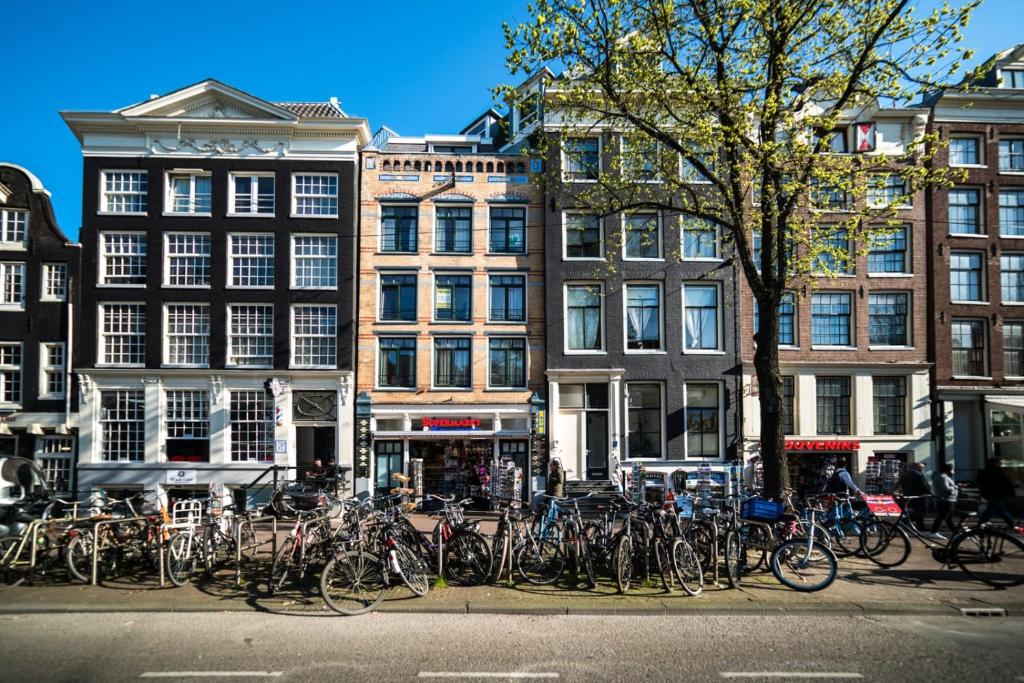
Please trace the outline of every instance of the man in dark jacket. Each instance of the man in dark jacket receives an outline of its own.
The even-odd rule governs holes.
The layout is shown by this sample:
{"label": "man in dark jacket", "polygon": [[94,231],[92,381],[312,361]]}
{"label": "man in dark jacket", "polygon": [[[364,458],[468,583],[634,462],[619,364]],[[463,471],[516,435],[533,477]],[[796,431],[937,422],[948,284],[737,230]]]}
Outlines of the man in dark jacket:
{"label": "man in dark jacket", "polygon": [[[932,490],[924,474],[925,468],[924,463],[914,463],[902,476],[899,483],[904,496],[932,496]],[[905,501],[905,509],[917,529],[921,531],[925,531],[925,515],[926,501],[923,497]]]}
{"label": "man in dark jacket", "polygon": [[978,482],[979,494],[987,503],[979,518],[979,523],[986,523],[997,513],[1003,518],[1007,525],[1013,528],[1016,524],[1005,506],[1008,499],[1015,497],[1015,488],[1002,466],[1002,458],[994,457],[989,459],[986,468],[979,473]]}

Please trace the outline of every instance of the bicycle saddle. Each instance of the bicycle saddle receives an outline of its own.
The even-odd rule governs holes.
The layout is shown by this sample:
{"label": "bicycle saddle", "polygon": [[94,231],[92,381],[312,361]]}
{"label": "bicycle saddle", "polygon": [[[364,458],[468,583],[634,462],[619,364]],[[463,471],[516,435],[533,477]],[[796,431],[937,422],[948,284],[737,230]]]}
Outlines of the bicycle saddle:
{"label": "bicycle saddle", "polygon": [[407,483],[411,481],[411,477],[407,475],[400,473],[393,473],[392,478],[401,483]]}

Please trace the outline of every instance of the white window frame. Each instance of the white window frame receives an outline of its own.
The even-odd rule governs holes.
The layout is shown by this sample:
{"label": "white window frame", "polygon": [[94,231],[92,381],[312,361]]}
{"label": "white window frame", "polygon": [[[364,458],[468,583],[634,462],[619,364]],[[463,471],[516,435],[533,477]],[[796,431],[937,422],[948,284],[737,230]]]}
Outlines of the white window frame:
{"label": "white window frame", "polygon": [[564,142],[559,145],[562,181],[569,183],[597,183],[603,170],[603,136],[599,134],[593,134],[568,135],[562,140],[579,139],[596,139],[598,143],[597,148],[597,178],[589,179],[570,178],[568,174],[568,167],[567,162],[568,156],[565,147]]}
{"label": "white window frame", "polygon": [[[719,462],[725,460],[724,420],[725,416],[724,393],[724,385],[723,381],[694,379],[683,383],[683,434],[684,460],[698,460],[713,462]],[[686,413],[689,403],[689,387],[691,385],[717,385],[718,413],[718,433],[719,441],[718,446],[719,454],[718,458],[709,458],[705,456],[691,456],[689,451],[688,434],[686,427]],[[794,416],[794,427],[798,428]],[[796,399],[793,404],[796,405]]]}
{"label": "white window frame", "polygon": [[[24,343],[19,341],[4,341],[0,343],[0,347],[16,347],[18,350],[18,365],[12,364],[0,363],[0,407],[7,408],[21,408],[25,394],[25,375],[24,368],[25,362],[24,347]],[[7,381],[5,372],[17,372],[18,378],[17,400],[3,400],[3,396],[7,391]]]}
{"label": "white window frame", "polygon": [[[68,275],[68,264],[61,262],[43,262],[41,269],[41,282],[40,301],[45,302],[65,302],[67,299]],[[54,293],[50,291],[50,284],[54,279],[50,276],[55,273],[60,274],[59,280],[54,281],[60,284],[60,288],[58,293]]]}
{"label": "white window frame", "polygon": [[[149,192],[148,171],[137,169],[114,169],[102,169],[100,172],[100,181],[98,186],[99,198],[98,210],[97,213],[101,215],[129,215],[144,216],[148,214],[148,196]],[[127,193],[129,192],[116,193],[127,195],[141,195],[144,199],[145,209],[141,211],[112,211],[106,209],[107,201],[106,181],[109,174],[115,173],[136,174],[145,178],[146,183],[146,187],[145,191]]]}
{"label": "white window frame", "polygon": [[[186,232],[172,231],[164,234],[163,271],[163,287],[178,289],[210,289],[213,275],[212,248],[212,237],[210,233],[200,232]],[[170,283],[171,271],[171,258],[183,258],[188,259],[205,258],[207,265],[207,284],[174,284]],[[170,251],[171,237],[206,237],[207,250],[206,254],[180,254],[172,255]]]}
{"label": "white window frame", "polygon": [[[722,283],[716,281],[686,280],[681,284],[682,325],[680,341],[683,355],[725,355],[724,342],[724,308]],[[686,346],[686,292],[687,286],[708,287],[715,287],[717,308],[716,319],[717,337],[715,349],[691,349]]]}
{"label": "white window frame", "polygon": [[[69,492],[73,489],[74,473],[75,441],[73,436],[53,435],[37,437],[35,441],[35,457],[51,486],[59,493]],[[63,490],[57,488],[51,479],[47,461],[58,463],[61,470],[67,470],[67,489]],[[48,450],[45,445],[51,443],[68,445],[67,451],[61,448],[55,450]]]}
{"label": "white window frame", "polygon": [[[658,281],[642,280],[630,280],[623,283],[622,292],[622,307],[623,325],[622,334],[623,350],[625,354],[633,355],[656,354],[667,354],[666,323],[666,304],[663,283]],[[659,327],[659,349],[630,349],[628,337],[628,296],[629,288],[634,286],[643,287],[657,287],[659,299],[658,323]]]}
{"label": "white window frame", "polygon": [[857,276],[857,257],[856,246],[849,227],[841,223],[826,223],[811,228],[809,241],[813,242],[819,239],[817,233],[828,229],[828,233],[823,237],[831,241],[835,232],[842,231],[846,233],[846,248],[847,258],[845,262],[845,270],[839,271],[837,266],[837,270],[831,273],[827,271],[816,269],[821,257],[832,257],[824,251],[818,253],[811,265],[811,275],[818,277],[853,278]]}
{"label": "white window frame", "polygon": [[[591,280],[575,280],[563,282],[563,354],[568,355],[607,355],[607,318],[606,311],[607,303],[605,283],[601,281]],[[578,286],[585,287],[595,287],[599,288],[600,312],[600,349],[583,349],[573,350],[568,346],[569,330],[569,319],[568,292],[569,288]]]}
{"label": "white window frame", "polygon": [[103,367],[129,367],[136,368],[145,367],[146,355],[145,337],[146,333],[145,326],[147,321],[143,320],[143,328],[140,334],[143,340],[142,345],[142,362],[128,363],[111,362],[106,356],[105,335],[104,330],[106,309],[111,306],[134,306],[140,308],[143,318],[147,315],[145,302],[139,301],[103,301],[98,304],[98,323],[96,332],[98,345],[97,354],[99,359],[98,366]]}
{"label": "white window frame", "polygon": [[[257,172],[230,172],[228,179],[228,195],[227,216],[245,218],[274,218],[276,214],[276,174],[272,172]],[[257,211],[243,212],[236,211],[236,197],[235,180],[240,178],[249,179],[251,183],[256,184],[256,178],[269,178],[274,179],[273,206],[269,212],[259,212],[258,192],[249,205]]]}
{"label": "white window frame", "polygon": [[141,243],[143,247],[143,254],[132,254],[132,258],[142,258],[142,279],[148,279],[148,269],[149,247],[146,233],[142,231],[105,230],[99,232],[97,265],[98,269],[97,280],[97,287],[118,288],[137,288],[141,289],[146,287],[146,283],[113,283],[107,282],[106,264],[109,257],[106,251],[105,239],[107,235],[120,235],[141,238]]}
{"label": "white window frame", "polygon": [[[291,196],[290,217],[295,218],[330,219],[338,219],[340,210],[340,180],[339,173],[312,171],[296,171],[291,174]],[[297,189],[297,180],[299,176],[320,177],[333,177],[335,181],[334,208],[334,213],[298,213],[299,196]],[[331,195],[323,194],[304,194],[303,197],[316,198],[331,198]]]}
{"label": "white window frame", "polygon": [[[27,270],[27,262],[21,261],[4,261],[0,263],[0,311],[21,311],[25,310]],[[17,300],[7,301],[7,279],[9,275],[18,275],[20,281],[17,294]],[[12,271],[21,271],[19,275]]]}
{"label": "white window frame", "polygon": [[[268,369],[273,368],[274,356],[274,304],[270,303],[244,302],[232,302],[227,305],[227,353],[224,366],[228,368],[253,369]],[[269,363],[236,363],[231,361],[235,356],[235,340],[237,336],[244,336],[249,339],[266,338],[266,335],[254,335],[250,334],[240,335],[233,335],[234,315],[236,307],[258,307],[269,309],[270,321],[270,344]]]}
{"label": "white window frame", "polygon": [[[65,399],[67,388],[67,361],[66,344],[62,342],[45,342],[40,342],[39,355],[39,373],[38,396],[39,400]],[[60,377],[61,390],[57,392],[50,392],[48,378],[52,373]],[[51,347],[61,348],[62,364],[53,364],[51,356]]]}
{"label": "white window frame", "polygon": [[[634,380],[625,382],[623,401],[624,431],[623,446],[624,460],[640,462],[661,462],[668,460],[667,439],[667,391],[665,381],[655,380]],[[629,451],[629,415],[630,407],[629,402],[630,398],[629,385],[653,385],[659,386],[660,400],[661,441],[660,448],[662,456],[658,458],[632,457]]]}
{"label": "white window frame", "polygon": [[[529,319],[528,314],[528,294],[529,280],[527,273],[518,271],[510,272],[503,272],[499,270],[486,272],[487,282],[486,309],[487,307],[487,322],[502,325],[526,325]],[[523,282],[523,321],[518,321],[494,320],[491,316],[491,293],[492,287],[490,278],[495,277],[515,277],[520,278]]]}
{"label": "white window frame", "polygon": [[[338,318],[337,313],[338,307],[334,304],[293,304],[290,308],[289,320],[290,356],[289,368],[298,369],[337,369],[337,354],[338,350],[337,341]],[[302,336],[317,339],[334,339],[334,350],[332,362],[324,364],[310,363],[299,363],[296,359],[297,336],[296,331],[296,314],[298,310],[307,308],[324,309],[332,309],[334,313],[334,330],[330,332],[322,332]]]}
{"label": "white window frame", "polygon": [[[213,193],[212,172],[204,169],[168,169],[164,175],[165,190],[164,195],[164,208],[163,215],[171,216],[208,217],[212,215],[213,199]],[[174,205],[173,178],[189,178],[188,210],[182,211],[174,211]],[[196,211],[197,197],[197,178],[210,178],[210,209],[206,211]]]}
{"label": "white window frame", "polygon": [[[168,302],[163,305],[163,333],[162,366],[172,368],[206,368],[210,367],[211,335],[210,331],[211,323],[210,304],[201,302]],[[171,359],[170,355],[172,334],[170,328],[170,321],[171,309],[177,307],[191,309],[201,317],[197,320],[190,321],[190,326],[199,327],[202,322],[202,317],[204,310],[206,327],[204,335],[200,332],[174,334],[174,337],[181,337],[189,343],[198,343],[205,336],[205,361],[196,363],[177,362]]]}
{"label": "white window frame", "polygon": [[[568,210],[562,212],[561,231],[562,253],[562,261],[569,261],[596,262],[605,260],[607,252],[607,241],[606,220],[601,217],[581,211]],[[567,230],[568,216],[575,215],[594,218],[598,221],[600,253],[598,257],[568,257]]]}
{"label": "white window frame", "polygon": [[985,146],[983,136],[979,134],[963,133],[955,133],[950,135],[950,148],[953,140],[961,139],[964,140],[970,139],[976,142],[978,154],[978,163],[974,164],[969,164],[953,163],[951,154],[947,152],[947,162],[950,167],[975,168],[984,168],[988,165],[985,156]]}
{"label": "white window frame", "polygon": [[721,226],[711,221],[705,221],[715,230],[715,250],[716,256],[712,257],[691,257],[686,255],[685,244],[685,238],[687,231],[684,223],[686,219],[682,217],[679,222],[680,242],[680,260],[690,262],[719,262],[723,261],[722,246],[722,235]]}
{"label": "white window frame", "polygon": [[[11,208],[0,209],[0,250],[8,250],[23,251],[27,249],[31,216],[31,212],[27,209]],[[9,232],[18,231],[23,231],[23,238],[19,240],[8,239]]]}
{"label": "white window frame", "polygon": [[[624,212],[620,214],[620,219],[622,228],[622,237],[621,256],[624,261],[629,261],[652,262],[664,260],[664,222],[661,212],[655,211],[637,211],[633,212]],[[627,223],[628,219],[636,216],[651,216],[655,217],[657,225],[657,256],[653,257],[632,257],[627,255]],[[602,234],[602,246],[604,240]]]}
{"label": "white window frame", "polygon": [[[896,172],[877,172],[871,174],[868,181],[869,185],[866,192],[866,203],[868,208],[879,209],[913,209],[912,198],[913,191],[910,179],[902,176]],[[904,191],[901,195],[902,202],[897,204],[878,200],[888,187],[887,182],[892,176],[902,181]],[[875,178],[882,179],[882,187],[870,187]]]}
{"label": "white window frame", "polygon": [[[274,462],[275,458],[275,431],[273,423],[274,416],[273,399],[267,396],[262,387],[258,389],[241,388],[229,390],[227,412],[230,423],[227,436],[228,443],[226,457],[226,462]],[[252,424],[258,425],[259,429],[257,436],[261,435],[266,438],[266,455],[261,459],[259,450],[250,449],[251,444],[246,444],[245,458],[236,458],[236,444],[235,433],[235,425]],[[263,408],[270,401],[269,420],[240,421],[233,416],[233,399],[235,394],[246,394],[250,399],[254,394],[256,400],[259,404],[255,410]],[[256,445],[261,443],[257,438]]]}
{"label": "white window frame", "polygon": [[[97,400],[96,418],[97,422],[96,434],[98,434],[100,461],[105,462],[144,462],[146,458],[145,424],[149,413],[144,390],[125,386],[103,388],[99,393]],[[103,416],[103,397],[104,393],[125,394],[135,395],[142,400],[142,414],[140,420],[131,420],[131,423],[139,423],[137,434],[139,438],[130,442],[130,445],[137,445],[139,450],[137,458],[113,458],[107,457],[107,450],[106,425],[120,423],[123,427],[126,423],[125,419],[116,417],[105,420]]]}
{"label": "white window frame", "polygon": [[[653,163],[655,174],[654,178],[645,180],[639,177],[631,177],[624,168],[621,168],[622,175],[630,182],[638,183],[659,184],[664,182],[661,172],[660,165],[661,145],[660,141],[654,140],[655,152],[654,150],[655,158]],[[619,137],[619,149],[620,159],[624,159],[628,145],[627,142],[630,134],[626,133]]]}
{"label": "white window frame", "polygon": [[[913,350],[915,341],[914,337],[913,312],[913,292],[908,290],[891,289],[869,290],[865,295],[866,302],[867,336],[869,350]],[[905,323],[906,331],[906,345],[872,345],[870,341],[870,326],[871,314],[870,310],[871,296],[878,295],[892,295],[897,294],[906,297],[907,310]]]}
{"label": "white window frame", "polygon": [[[337,234],[315,233],[293,233],[290,237],[290,288],[294,290],[313,290],[334,291],[338,290],[338,281],[340,273],[340,263],[339,240]],[[311,238],[321,240],[333,241],[334,249],[333,259],[334,263],[334,284],[327,286],[310,286],[297,284],[297,268],[299,258],[321,260],[329,260],[331,257],[305,255],[300,258],[296,253],[297,239]]]}
{"label": "white window frame", "polygon": [[[165,388],[161,395],[163,428],[161,432],[164,459],[169,462],[167,451],[167,441],[191,439],[197,441],[206,441],[208,445],[207,461],[211,459],[212,433],[210,415],[210,397],[208,388],[179,387],[175,386]],[[189,394],[191,399],[200,399],[188,406],[188,410],[185,414],[186,419],[171,419],[178,416],[171,413],[171,394]],[[205,428],[205,436],[171,436],[171,422],[182,424],[202,424]],[[195,419],[196,414],[205,419]],[[202,406],[197,411],[195,406]]]}
{"label": "white window frame", "polygon": [[[277,241],[274,233],[262,232],[232,232],[227,235],[227,251],[226,256],[227,262],[226,289],[257,290],[271,290],[275,288],[277,259]],[[254,238],[269,239],[271,246],[271,265],[272,281],[270,285],[250,285],[234,284],[234,275],[233,262],[236,257],[233,253],[233,248],[236,238]],[[254,258],[251,256],[241,256],[241,258]]]}

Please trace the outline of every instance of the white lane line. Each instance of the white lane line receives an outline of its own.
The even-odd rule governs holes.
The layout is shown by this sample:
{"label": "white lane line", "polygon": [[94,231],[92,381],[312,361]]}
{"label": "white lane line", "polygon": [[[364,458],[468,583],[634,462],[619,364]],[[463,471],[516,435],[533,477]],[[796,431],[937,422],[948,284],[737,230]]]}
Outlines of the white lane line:
{"label": "white lane line", "polygon": [[859,679],[864,678],[862,674],[854,672],[720,672],[721,677],[726,678],[785,678],[808,679]]}
{"label": "white lane line", "polygon": [[436,672],[422,671],[418,673],[418,678],[489,678],[512,679],[559,679],[559,674],[555,672]]}
{"label": "white lane line", "polygon": [[239,678],[262,677],[282,677],[283,671],[156,671],[154,672],[145,672],[140,674],[139,678],[215,678],[234,677]]}

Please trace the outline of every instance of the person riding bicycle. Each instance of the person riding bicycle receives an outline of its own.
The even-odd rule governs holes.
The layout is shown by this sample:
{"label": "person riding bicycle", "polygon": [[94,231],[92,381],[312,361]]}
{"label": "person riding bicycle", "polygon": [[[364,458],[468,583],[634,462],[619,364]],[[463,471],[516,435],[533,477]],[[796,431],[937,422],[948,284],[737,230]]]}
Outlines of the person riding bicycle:
{"label": "person riding bicycle", "polygon": [[[904,496],[916,497],[932,495],[931,487],[924,475],[925,467],[924,463],[915,463],[900,477],[899,484]],[[914,525],[919,531],[925,532],[925,512],[926,502],[924,498],[914,498],[903,502]]]}
{"label": "person riding bicycle", "polygon": [[856,495],[857,496],[863,496],[863,492],[856,484],[847,468],[847,462],[845,458],[840,458],[836,463],[835,469],[826,484],[824,490],[825,493]]}
{"label": "person riding bicycle", "polygon": [[958,496],[958,487],[953,477],[954,468],[952,463],[943,463],[933,475],[933,482],[936,500],[936,515],[931,529],[932,535],[938,539],[944,538],[938,532],[944,521],[954,535],[958,530],[953,521],[952,515]]}

